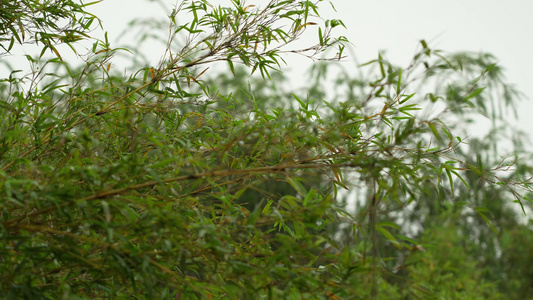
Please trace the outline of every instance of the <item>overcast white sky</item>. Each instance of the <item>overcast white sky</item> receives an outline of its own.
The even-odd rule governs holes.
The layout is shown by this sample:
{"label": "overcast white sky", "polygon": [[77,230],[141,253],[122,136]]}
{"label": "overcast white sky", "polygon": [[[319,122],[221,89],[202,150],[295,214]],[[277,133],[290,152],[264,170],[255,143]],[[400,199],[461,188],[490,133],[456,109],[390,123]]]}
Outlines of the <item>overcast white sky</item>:
{"label": "overcast white sky", "polygon": [[[349,29],[341,31],[356,47],[355,54],[358,61],[363,62],[374,59],[380,50],[386,50],[387,57],[397,65],[407,65],[419,44],[419,40],[424,39],[430,42],[430,47],[437,48],[450,52],[459,51],[489,52],[495,55],[500,65],[505,68],[508,80],[527,96],[519,106],[519,127],[528,132],[533,126],[533,117],[529,116],[533,106],[529,99],[533,99],[533,91],[527,87],[533,82],[533,57],[531,53],[533,46],[533,39],[531,35],[533,28],[533,18],[529,17],[533,10],[533,1],[529,0],[452,0],[444,1],[422,0],[374,0],[370,1],[344,0],[331,0],[338,12],[333,12],[326,1],[322,15],[324,19],[342,19]],[[131,19],[152,16],[164,18],[165,13],[155,1],[141,0],[127,0],[128,6],[121,0],[106,0],[101,3],[93,6],[92,11],[103,20],[104,27],[108,31],[111,41],[115,41],[121,37],[121,33]],[[168,7],[172,7],[174,0],[162,0]],[[306,69],[300,67],[296,68],[289,66],[293,72]],[[217,0],[218,4],[227,2],[229,7],[229,0]],[[156,62],[160,55],[156,54],[153,58]]]}
{"label": "overcast white sky", "polygon": [[494,54],[505,71],[508,81],[514,84],[527,97],[519,105],[519,118],[517,125],[528,134],[533,126],[532,105],[533,91],[529,87],[533,82],[533,37],[531,33],[533,29],[533,0],[510,0],[506,1],[488,0],[450,0],[446,1],[416,0],[397,1],[393,0],[378,0],[366,1],[334,0],[337,10],[349,29],[347,35],[356,45],[356,54],[360,61],[365,61],[374,57],[379,49],[386,49],[388,58],[400,65],[407,65],[420,39],[431,41],[430,46],[452,52],[461,51],[488,52]]}

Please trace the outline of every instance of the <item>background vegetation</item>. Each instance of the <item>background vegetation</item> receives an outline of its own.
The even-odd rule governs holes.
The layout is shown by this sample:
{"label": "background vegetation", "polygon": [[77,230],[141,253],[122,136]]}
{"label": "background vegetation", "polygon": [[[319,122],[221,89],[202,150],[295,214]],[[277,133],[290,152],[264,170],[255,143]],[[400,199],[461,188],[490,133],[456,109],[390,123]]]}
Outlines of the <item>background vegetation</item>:
{"label": "background vegetation", "polygon": [[[350,42],[333,34],[343,21],[319,18],[320,1],[271,1],[253,5],[234,0],[221,7],[206,1],[183,1],[174,6],[165,22],[136,22],[143,32],[138,43],[163,41],[167,47],[159,64],[151,67],[134,60],[129,74],[113,68],[113,58],[123,50],[89,36],[99,20],[85,10],[89,4],[73,1],[3,1],[0,10],[0,35],[5,57],[10,55],[15,44],[34,43],[42,48],[36,56],[27,55],[29,70],[15,69],[0,82],[0,221],[0,291],[8,299],[174,298],[179,299],[504,299],[526,299],[533,291],[531,224],[518,221],[530,209],[530,154],[519,138],[508,135],[506,108],[513,109],[520,95],[505,82],[502,71],[489,54],[448,53],[430,48],[424,40],[409,66],[397,66],[382,56],[358,67],[354,76],[341,61]],[[289,55],[304,55],[318,60],[309,72],[308,86],[295,90],[282,70]],[[493,128],[485,138],[469,137],[467,131],[479,115],[492,119]],[[79,61],[67,62],[58,49],[60,43],[70,46]],[[300,46],[299,41],[307,33],[315,37],[317,44]],[[513,145],[512,155],[501,156],[502,145]],[[80,52],[89,41],[88,54]]]}

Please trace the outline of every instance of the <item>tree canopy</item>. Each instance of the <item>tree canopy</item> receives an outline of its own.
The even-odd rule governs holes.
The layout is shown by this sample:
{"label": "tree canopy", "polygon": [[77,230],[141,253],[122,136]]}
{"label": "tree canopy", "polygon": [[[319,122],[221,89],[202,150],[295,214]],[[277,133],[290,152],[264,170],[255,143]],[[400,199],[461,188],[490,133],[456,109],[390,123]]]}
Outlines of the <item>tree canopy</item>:
{"label": "tree canopy", "polygon": [[[36,56],[26,55],[28,70],[14,69],[0,81],[0,263],[0,291],[7,299],[92,299],[96,298],[227,299],[406,299],[416,298],[465,299],[524,298],[531,294],[533,275],[529,269],[532,225],[517,220],[529,210],[531,201],[530,154],[519,139],[510,138],[505,109],[514,108],[521,95],[505,82],[502,69],[489,53],[449,53],[431,48],[423,39],[409,66],[397,66],[380,53],[376,59],[356,67],[356,75],[344,61],[349,40],[334,33],[345,23],[318,15],[324,1],[265,1],[251,4],[236,0],[217,6],[206,0],[182,0],[169,10],[167,21],[131,23],[145,32],[138,41],[163,42],[166,48],[158,65],[147,65],[135,59],[129,72],[114,68],[116,54],[128,50],[90,36],[99,22],[87,9],[98,2],[64,1],[3,1],[0,8],[0,44],[8,58],[15,44],[34,43],[41,47]],[[293,88],[283,66],[290,56],[303,55],[315,61],[302,88]],[[478,116],[492,119],[492,128],[486,137],[470,137],[467,132]],[[79,61],[66,61],[58,50],[59,43],[67,43]],[[512,153],[501,157],[503,142],[513,145]],[[301,46],[302,36],[311,35],[317,43]],[[80,42],[92,44],[87,55],[81,52]]]}

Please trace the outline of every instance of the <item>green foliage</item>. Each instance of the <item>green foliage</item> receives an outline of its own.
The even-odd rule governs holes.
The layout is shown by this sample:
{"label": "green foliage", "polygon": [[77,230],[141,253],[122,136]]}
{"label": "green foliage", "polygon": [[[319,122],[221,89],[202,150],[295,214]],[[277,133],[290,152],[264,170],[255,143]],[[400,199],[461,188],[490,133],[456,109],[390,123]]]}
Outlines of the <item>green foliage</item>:
{"label": "green foliage", "polygon": [[[456,135],[477,112],[501,121],[500,98],[511,107],[518,96],[504,80],[490,55],[456,54],[446,55],[424,43],[408,67],[396,67],[383,56],[360,67],[369,74],[355,76],[341,70],[331,84],[327,80],[328,68],[341,58],[347,39],[333,36],[333,29],[344,24],[339,20],[322,20],[318,14],[320,1],[270,1],[256,6],[233,0],[230,7],[215,6],[207,1],[182,1],[169,13],[165,54],[158,66],[140,67],[127,76],[112,67],[113,56],[124,49],[113,48],[107,40],[94,42],[91,55],[80,67],[63,61],[51,41],[71,42],[61,37],[72,29],[80,39],[95,19],[82,19],[84,6],[65,1],[52,12],[71,21],[64,29],[43,22],[58,32],[48,40],[35,40],[43,44],[40,58],[50,48],[56,57],[45,60],[26,56],[33,73],[19,78],[17,69],[1,82],[0,167],[0,291],[8,298],[54,299],[91,298],[233,299],[498,298],[500,294],[526,295],[528,286],[515,275],[510,283],[503,282],[514,271],[509,265],[521,263],[521,257],[497,254],[514,252],[510,236],[529,232],[527,227],[506,220],[516,217],[506,202],[517,201],[525,212],[528,200],[530,166],[525,162],[518,163],[497,157],[493,140],[466,139]],[[310,72],[310,86],[301,91],[287,90],[281,69],[284,54],[301,54],[322,60]],[[311,47],[289,48],[307,32],[317,29],[318,42]],[[31,2],[13,2],[11,12],[16,20],[26,20]],[[2,35],[5,41],[19,40],[26,28],[18,26]],[[218,61],[229,66],[221,75],[209,68]],[[332,59],[321,58],[331,47],[338,47]],[[27,28],[43,28],[37,20]],[[3,27],[16,26],[3,18]]]}
{"label": "green foliage", "polygon": [[89,38],[88,34],[93,22],[98,19],[86,11],[86,7],[102,1],[99,0],[88,3],[77,1],[49,0],[45,1],[27,0],[22,1],[16,0],[5,0],[0,5],[0,46],[5,52],[9,53],[15,44],[34,43],[42,45],[40,55],[41,58],[47,50],[52,51],[58,58],[62,58],[55,46],[59,43],[65,43],[69,45],[74,52],[76,52],[72,44],[78,41]]}
{"label": "green foliage", "polygon": [[406,255],[405,264],[398,269],[407,268],[404,272],[408,274],[409,280],[413,283],[405,297],[411,297],[424,298],[430,295],[437,298],[448,299],[506,299],[498,292],[496,283],[487,283],[483,276],[483,271],[475,257],[468,253],[472,251],[471,247],[477,247],[477,245],[466,243],[462,235],[461,228],[455,224],[463,217],[457,212],[446,211],[436,220],[442,225],[428,228],[420,238],[420,242],[426,246],[422,247],[415,247]]}
{"label": "green foliage", "polygon": [[499,281],[501,288],[505,291],[509,298],[527,298],[532,292],[533,287],[529,284],[533,278],[533,274],[528,265],[532,258],[531,251],[528,250],[533,246],[531,222],[527,225],[519,225],[512,228],[504,233],[501,239],[501,245],[502,251],[501,255],[502,261],[501,260],[502,273],[508,275],[499,277],[500,274],[495,274]]}

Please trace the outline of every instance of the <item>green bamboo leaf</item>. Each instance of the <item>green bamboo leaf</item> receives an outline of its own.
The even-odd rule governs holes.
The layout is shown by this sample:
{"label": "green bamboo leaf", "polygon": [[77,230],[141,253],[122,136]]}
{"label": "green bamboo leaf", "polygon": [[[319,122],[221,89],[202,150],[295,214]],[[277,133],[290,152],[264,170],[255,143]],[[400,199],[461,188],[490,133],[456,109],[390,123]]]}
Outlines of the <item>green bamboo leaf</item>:
{"label": "green bamboo leaf", "polygon": [[305,197],[307,193],[307,191],[304,187],[299,181],[299,180],[295,178],[287,177],[286,180],[294,189],[301,197]]}
{"label": "green bamboo leaf", "polygon": [[[475,97],[481,93],[485,88],[486,87],[481,87],[483,88],[478,88],[476,89],[471,93],[464,98],[463,101],[468,102],[466,101],[472,98]],[[470,103],[469,101],[468,103]],[[473,105],[472,103],[471,105]]]}
{"label": "green bamboo leaf", "polygon": [[392,222],[380,222],[375,225],[377,225],[383,227],[388,227],[396,229],[401,230],[401,227],[398,225]]}
{"label": "green bamboo leaf", "polygon": [[435,125],[431,122],[427,122],[428,125],[430,129],[433,134],[437,139],[437,140],[442,142],[443,140]]}
{"label": "green bamboo leaf", "polygon": [[376,224],[376,230],[380,232],[387,240],[398,248],[401,248],[401,245],[393,235],[387,230],[382,226]]}
{"label": "green bamboo leaf", "polygon": [[236,72],[235,74],[235,70],[234,65],[231,59],[227,59],[227,61],[229,65],[231,71],[234,76],[235,76]]}
{"label": "green bamboo leaf", "polygon": [[453,196],[455,196],[454,189],[454,183],[451,171],[446,167],[448,166],[444,165],[444,169],[448,177],[450,188]]}
{"label": "green bamboo leaf", "polygon": [[402,69],[400,68],[398,72],[398,79],[396,88],[396,92],[399,96],[401,90],[402,74]]}
{"label": "green bamboo leaf", "polygon": [[298,96],[295,95],[297,94],[292,93],[294,94],[292,94],[295,99],[300,105],[300,107],[305,109],[306,111],[308,108],[307,104],[302,101]]}
{"label": "green bamboo leaf", "polygon": [[311,188],[308,192],[304,199],[303,204],[304,207],[308,206],[308,205],[311,201],[317,197],[317,193],[316,190]]}
{"label": "green bamboo leaf", "polygon": [[272,213],[272,209],[271,207],[273,203],[273,201],[271,200],[267,200],[267,204],[265,206],[262,211],[262,214],[266,215],[270,215]]}
{"label": "green bamboo leaf", "polygon": [[400,98],[399,104],[402,104],[406,102],[412,98],[416,93],[413,93],[409,95],[401,95]]}
{"label": "green bamboo leaf", "polygon": [[450,172],[452,172],[456,177],[460,179],[468,190],[470,190],[470,188],[468,184],[458,172],[454,170],[450,170]]}
{"label": "green bamboo leaf", "polygon": [[483,219],[494,233],[497,234],[499,233],[492,223],[485,214],[488,210],[487,208],[483,207],[477,207],[474,209],[479,216]]}

